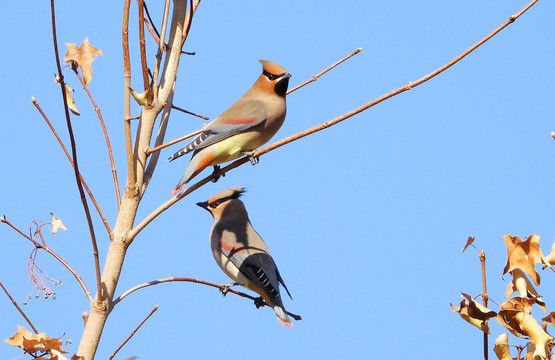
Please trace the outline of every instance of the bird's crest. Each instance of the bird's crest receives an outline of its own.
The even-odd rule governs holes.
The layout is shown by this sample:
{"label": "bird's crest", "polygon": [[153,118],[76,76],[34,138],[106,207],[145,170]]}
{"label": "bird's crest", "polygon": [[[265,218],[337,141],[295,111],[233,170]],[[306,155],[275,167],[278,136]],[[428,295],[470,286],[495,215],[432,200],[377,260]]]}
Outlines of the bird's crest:
{"label": "bird's crest", "polygon": [[223,191],[215,195],[208,200],[207,203],[210,204],[217,202],[221,203],[231,199],[238,199],[241,195],[247,191],[246,188],[240,187],[235,187]]}
{"label": "bird's crest", "polygon": [[289,72],[279,65],[273,62],[265,60],[260,60],[263,66],[263,71],[267,72],[274,75],[281,75]]}

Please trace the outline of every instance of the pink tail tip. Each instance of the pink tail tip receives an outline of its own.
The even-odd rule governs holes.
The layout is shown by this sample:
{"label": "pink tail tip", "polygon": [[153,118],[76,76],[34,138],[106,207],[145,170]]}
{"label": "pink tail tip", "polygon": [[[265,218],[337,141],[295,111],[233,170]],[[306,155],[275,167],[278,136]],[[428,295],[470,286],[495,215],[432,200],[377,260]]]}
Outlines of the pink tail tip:
{"label": "pink tail tip", "polygon": [[182,186],[178,188],[171,191],[171,196],[174,196],[180,192],[181,192],[181,191],[185,186],[187,184],[183,184]]}
{"label": "pink tail tip", "polygon": [[276,316],[279,322],[283,325],[288,327],[292,327],[292,323],[290,322],[286,322],[278,317]]}

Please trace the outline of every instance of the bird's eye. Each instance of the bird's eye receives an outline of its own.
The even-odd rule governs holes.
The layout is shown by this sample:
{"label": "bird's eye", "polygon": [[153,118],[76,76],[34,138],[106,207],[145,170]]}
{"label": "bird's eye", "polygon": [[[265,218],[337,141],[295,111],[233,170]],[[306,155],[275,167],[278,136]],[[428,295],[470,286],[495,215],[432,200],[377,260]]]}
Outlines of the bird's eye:
{"label": "bird's eye", "polygon": [[210,205],[213,208],[217,208],[221,203],[221,201],[219,200],[217,200]]}
{"label": "bird's eye", "polygon": [[280,75],[275,75],[268,72],[267,71],[263,71],[263,74],[271,81],[272,81],[276,80],[279,76]]}

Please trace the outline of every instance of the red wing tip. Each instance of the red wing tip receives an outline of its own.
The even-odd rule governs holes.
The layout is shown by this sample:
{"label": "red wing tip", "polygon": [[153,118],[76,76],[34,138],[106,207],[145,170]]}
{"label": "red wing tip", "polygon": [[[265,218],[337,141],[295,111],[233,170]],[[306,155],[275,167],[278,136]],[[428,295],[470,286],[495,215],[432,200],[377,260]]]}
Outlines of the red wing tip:
{"label": "red wing tip", "polygon": [[286,322],[278,317],[276,316],[279,322],[283,325],[288,327],[292,327],[292,323],[290,322]]}
{"label": "red wing tip", "polygon": [[184,188],[186,184],[183,184],[182,186],[171,191],[171,196],[174,196],[180,192]]}

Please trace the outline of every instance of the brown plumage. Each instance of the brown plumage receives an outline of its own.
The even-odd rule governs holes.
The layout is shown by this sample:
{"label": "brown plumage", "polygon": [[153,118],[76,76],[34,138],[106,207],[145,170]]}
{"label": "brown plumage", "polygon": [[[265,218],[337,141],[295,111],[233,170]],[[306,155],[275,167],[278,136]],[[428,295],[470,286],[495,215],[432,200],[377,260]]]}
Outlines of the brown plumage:
{"label": "brown plumage", "polygon": [[274,310],[279,321],[286,326],[293,326],[284,308],[279,288],[280,283],[289,295],[289,293],[266,244],[252,226],[245,207],[239,196],[246,190],[242,188],[230,188],[214,196],[207,201],[197,204],[210,212],[214,218],[214,224],[210,233],[210,242],[213,255],[220,268],[235,282],[259,294]]}

